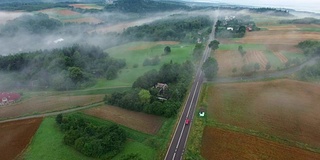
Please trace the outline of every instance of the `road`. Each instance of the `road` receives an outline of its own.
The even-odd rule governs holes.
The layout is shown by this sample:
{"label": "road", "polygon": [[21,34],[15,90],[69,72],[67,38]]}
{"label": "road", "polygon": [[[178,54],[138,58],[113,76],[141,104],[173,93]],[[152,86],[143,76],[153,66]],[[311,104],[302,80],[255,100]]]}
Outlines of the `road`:
{"label": "road", "polygon": [[[198,67],[197,68],[196,75],[193,82],[192,87],[188,96],[187,101],[185,105],[177,126],[171,141],[169,148],[165,157],[165,160],[178,160],[182,159],[183,153],[184,153],[187,140],[190,130],[192,123],[192,121],[194,114],[200,91],[204,78],[203,71],[202,73],[201,67],[204,62],[210,54],[211,50],[208,46],[208,45],[214,38],[215,25],[217,21],[217,13],[216,11],[215,15],[213,27],[212,32],[209,37],[208,43],[205,50],[202,58]],[[189,124],[185,124],[185,119],[189,119],[191,120]]]}

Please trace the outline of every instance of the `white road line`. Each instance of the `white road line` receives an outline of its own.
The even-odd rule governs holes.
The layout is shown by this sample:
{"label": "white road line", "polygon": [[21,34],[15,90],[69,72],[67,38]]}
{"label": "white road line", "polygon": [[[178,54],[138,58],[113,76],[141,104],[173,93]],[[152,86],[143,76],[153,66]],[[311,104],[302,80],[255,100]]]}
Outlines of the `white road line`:
{"label": "white road line", "polygon": [[198,81],[194,90],[193,96],[190,104],[189,107],[187,115],[188,118],[190,112],[191,106],[195,96],[197,88],[198,88],[199,81]]}

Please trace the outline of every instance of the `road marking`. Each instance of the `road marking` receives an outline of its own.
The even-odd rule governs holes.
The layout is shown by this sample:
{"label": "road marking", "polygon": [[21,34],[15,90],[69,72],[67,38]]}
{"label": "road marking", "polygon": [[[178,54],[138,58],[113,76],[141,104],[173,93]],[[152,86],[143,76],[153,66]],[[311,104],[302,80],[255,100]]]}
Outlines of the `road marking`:
{"label": "road marking", "polygon": [[193,100],[194,100],[195,94],[197,91],[198,86],[199,82],[199,78],[197,76],[198,80],[197,78],[197,83],[195,88],[191,102],[189,106],[189,108],[187,114],[187,118],[189,115],[192,104]]}

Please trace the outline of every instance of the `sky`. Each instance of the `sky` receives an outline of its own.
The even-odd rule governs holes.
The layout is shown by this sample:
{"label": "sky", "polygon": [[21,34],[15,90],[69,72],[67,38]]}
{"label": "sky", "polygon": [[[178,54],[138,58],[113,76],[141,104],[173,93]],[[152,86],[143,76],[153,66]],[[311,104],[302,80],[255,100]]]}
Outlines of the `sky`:
{"label": "sky", "polygon": [[189,1],[208,2],[212,2],[217,3],[215,2],[232,4],[243,5],[247,5],[261,7],[266,7],[285,8],[294,9],[300,11],[308,11],[320,13],[320,0],[191,0]]}

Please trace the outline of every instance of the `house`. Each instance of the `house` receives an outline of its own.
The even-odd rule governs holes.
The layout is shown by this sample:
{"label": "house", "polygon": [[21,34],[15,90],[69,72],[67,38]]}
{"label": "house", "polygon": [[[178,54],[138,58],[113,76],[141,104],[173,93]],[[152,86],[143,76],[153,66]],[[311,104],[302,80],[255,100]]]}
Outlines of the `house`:
{"label": "house", "polygon": [[155,87],[156,88],[158,88],[163,91],[164,90],[168,88],[168,85],[164,83],[157,83]]}
{"label": "house", "polygon": [[1,93],[0,94],[0,98],[1,102],[0,100],[0,105],[5,105],[10,104],[20,99],[21,97],[22,96],[18,93],[13,93],[3,92]]}
{"label": "house", "polygon": [[252,27],[247,27],[247,29],[246,27],[247,31],[251,32],[252,31]]}

